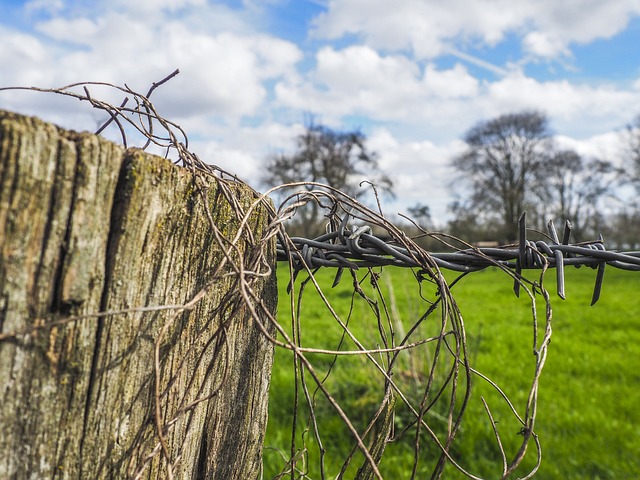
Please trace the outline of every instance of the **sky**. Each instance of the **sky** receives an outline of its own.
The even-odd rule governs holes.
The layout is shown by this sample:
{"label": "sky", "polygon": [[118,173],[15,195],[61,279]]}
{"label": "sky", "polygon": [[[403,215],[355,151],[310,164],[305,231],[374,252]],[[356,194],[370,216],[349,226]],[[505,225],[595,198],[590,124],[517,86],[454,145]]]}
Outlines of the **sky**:
{"label": "sky", "polygon": [[[259,178],[269,155],[292,152],[308,118],[339,130],[359,129],[367,136],[369,148],[379,154],[380,166],[394,178],[397,199],[382,199],[384,213],[393,216],[420,202],[429,206],[437,226],[449,219],[447,207],[460,193],[452,185],[451,159],[464,150],[463,134],[476,123],[502,114],[534,109],[547,113],[559,144],[587,156],[596,156],[620,162],[620,134],[640,110],[640,0],[515,0],[137,0],[92,1],[88,0],[0,0],[0,86],[58,87],[81,81],[110,82],[143,92],[177,68],[181,73],[154,92],[152,100],[161,115],[180,124],[189,135],[191,148],[201,159],[230,171],[260,190]],[[0,109],[38,116],[66,128],[94,131],[105,116],[76,101],[38,92],[0,92]],[[117,140],[116,130],[104,134]]]}

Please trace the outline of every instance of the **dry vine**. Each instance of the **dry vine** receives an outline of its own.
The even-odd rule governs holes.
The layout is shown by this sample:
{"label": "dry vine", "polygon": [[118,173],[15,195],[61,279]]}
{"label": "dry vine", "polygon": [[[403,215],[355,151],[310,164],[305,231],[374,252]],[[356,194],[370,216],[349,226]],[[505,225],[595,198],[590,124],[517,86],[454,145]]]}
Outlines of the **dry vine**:
{"label": "dry vine", "polygon": [[[173,478],[175,466],[180,460],[182,449],[172,449],[166,439],[179,417],[189,416],[197,404],[211,400],[215,393],[187,401],[186,392],[174,413],[164,418],[162,411],[175,379],[164,377],[160,351],[169,329],[183,311],[193,309],[217,281],[232,278],[232,292],[223,298],[218,308],[231,323],[239,311],[248,310],[266,338],[278,347],[292,352],[295,377],[291,445],[278,478],[308,478],[309,448],[318,448],[320,478],[336,475],[326,471],[324,437],[317,418],[318,395],[322,395],[353,437],[353,450],[346,455],[339,476],[344,475],[358,456],[362,459],[355,475],[359,479],[382,478],[379,466],[388,445],[411,435],[414,461],[408,468],[416,478],[424,450],[435,446],[439,452],[432,468],[432,478],[441,478],[448,463],[470,478],[478,478],[452,453],[471,394],[471,386],[478,380],[488,383],[499,393],[521,426],[522,441],[515,452],[507,452],[498,425],[487,402],[482,399],[501,458],[501,477],[509,477],[521,463],[531,442],[537,451],[535,465],[520,478],[532,478],[543,458],[535,428],[539,384],[551,335],[551,303],[542,281],[549,263],[545,257],[538,259],[543,266],[538,280],[532,282],[478,250],[475,254],[510,275],[531,300],[534,362],[534,370],[525,404],[518,408],[498,385],[471,365],[463,317],[450,290],[458,280],[448,284],[435,258],[381,214],[329,186],[317,185],[310,192],[304,183],[283,185],[263,194],[255,192],[255,199],[248,208],[238,201],[232,190],[238,178],[204,162],[188,149],[188,136],[179,126],[161,116],[149,99],[155,89],[177,75],[178,70],[152,86],[145,95],[124,87],[104,83],[84,82],[53,89],[25,88],[76,98],[108,114],[109,119],[99,131],[114,123],[126,147],[128,128],[147,139],[141,148],[153,145],[176,152],[182,165],[193,172],[208,223],[224,256],[214,267],[206,286],[184,305],[142,306],[124,311],[99,312],[94,315],[66,318],[64,323],[159,309],[174,311],[155,340],[154,439],[140,464],[132,465],[131,478],[141,478],[149,464],[160,456],[168,478]],[[316,278],[317,267],[305,263],[307,253],[288,236],[285,223],[309,202],[315,202],[326,211],[327,232],[352,240],[371,228],[381,231],[412,260],[423,311],[413,319],[402,319],[404,332],[394,322],[393,307],[383,286],[382,267],[360,267],[348,261],[337,270],[335,285],[346,272],[353,285],[351,308],[346,316],[339,313]],[[351,419],[356,412],[345,411],[325,382],[337,361],[355,355],[364,358],[383,386],[378,404],[362,429]],[[289,326],[273,315],[256,292],[256,285],[273,272],[275,253],[271,248],[276,237],[288,260],[290,304]],[[305,324],[302,306],[306,288],[313,289],[321,299],[341,338],[335,348],[319,348],[305,343]],[[407,354],[426,348],[430,357],[419,397],[408,395],[397,367]],[[213,220],[205,189],[214,181],[233,210],[238,224],[237,233],[227,238]],[[356,299],[365,303],[370,315],[357,321],[369,321],[377,332],[375,340],[359,338],[350,326]],[[256,208],[267,208],[271,215],[270,225],[260,238],[255,237],[247,222]],[[127,97],[120,105],[111,105],[92,96],[90,88],[96,85],[117,89]],[[217,355],[224,355],[225,324],[216,335],[206,341],[204,349],[213,348]],[[267,196],[296,187],[302,190],[287,197],[276,211]],[[397,432],[394,427],[394,414],[401,405],[411,418]],[[539,321],[536,299],[541,296],[546,307]],[[317,368],[319,355],[329,358],[330,368]],[[447,245],[452,239],[444,235],[425,232]],[[2,333],[0,342],[29,332]],[[443,431],[428,420],[436,417],[446,425]],[[249,245],[246,255],[239,254],[239,244]],[[304,436],[295,430],[307,419]],[[188,385],[189,390],[200,392],[202,385]],[[53,328],[52,323],[34,328]],[[308,431],[315,442],[306,441]],[[274,325],[278,335],[270,334]],[[421,336],[427,329],[434,333]]]}
{"label": "dry vine", "polygon": [[[343,237],[353,241],[372,225],[391,239],[387,242],[397,246],[409,255],[412,264],[416,265],[416,280],[435,284],[437,294],[430,300],[421,295],[427,310],[409,325],[408,333],[398,338],[391,320],[392,316],[380,285],[380,273],[370,266],[362,278],[356,276],[357,264],[346,261],[338,270],[334,286],[340,281],[344,268],[350,271],[354,288],[353,295],[362,297],[369,306],[372,314],[371,324],[378,326],[380,348],[367,348],[334,309],[329,294],[325,294],[314,276],[315,270],[305,261],[313,252],[299,250],[294,242],[283,231],[281,239],[284,251],[288,252],[292,280],[290,284],[292,337],[279,325],[279,331],[285,340],[277,345],[293,350],[296,358],[296,377],[304,394],[311,421],[307,428],[312,429],[320,451],[320,475],[326,479],[322,458],[324,451],[314,412],[315,401],[309,394],[310,388],[304,372],[309,372],[315,384],[340,416],[344,413],[327,390],[305,354],[318,353],[336,357],[356,354],[363,355],[384,380],[384,394],[379,406],[360,436],[351,423],[347,424],[367,462],[358,470],[357,478],[382,478],[377,466],[380,461],[386,445],[407,434],[409,429],[415,429],[413,477],[417,474],[421,446],[426,439],[432,442],[442,451],[432,471],[432,478],[440,478],[447,461],[469,478],[478,478],[451,455],[451,450],[461,426],[475,376],[489,383],[502,396],[521,426],[522,443],[510,460],[488,406],[483,400],[503,461],[502,477],[509,477],[522,462],[529,443],[532,439],[537,449],[537,464],[522,478],[530,478],[538,469],[541,458],[540,444],[534,430],[537,408],[537,393],[551,335],[551,309],[549,295],[541,284],[546,268],[542,270],[539,282],[531,282],[485,255],[485,259],[511,276],[530,298],[533,318],[535,369],[523,413],[518,410],[496,383],[471,367],[463,318],[450,290],[459,279],[448,284],[433,256],[380,214],[338,191],[324,185],[315,185],[318,190],[297,192],[286,199],[278,213],[278,217],[289,217],[307,202],[314,201],[326,208],[328,221],[327,237],[336,232]],[[356,347],[351,351],[339,347],[334,350],[302,347],[301,340],[304,318],[300,313],[304,287],[307,282],[311,283],[335,321],[337,327]],[[393,376],[400,356],[426,344],[432,344],[431,365],[423,365],[429,371],[421,398],[412,400],[405,393],[403,385]],[[405,405],[415,419],[400,432],[393,434],[391,419],[397,401]],[[425,419],[428,414],[436,412],[443,403],[447,427],[446,433],[439,436]],[[304,477],[305,472],[295,472],[295,459],[303,455],[309,446],[298,447],[292,442],[291,460],[280,474]],[[543,336],[538,338],[536,293],[541,294],[546,304]],[[419,337],[419,327],[426,322],[434,322],[438,329],[435,335],[427,338]],[[368,276],[377,299],[370,298],[360,286]],[[303,271],[308,275],[296,294],[294,279]],[[444,375],[437,375],[439,365],[447,362],[450,358],[450,366]],[[375,438],[370,438],[368,451],[363,447],[366,437],[371,436],[376,424],[378,432]],[[344,473],[353,457],[355,449],[346,459],[340,474]],[[426,233],[446,243],[447,236]],[[361,222],[360,226],[348,226],[347,220]],[[299,413],[296,401],[293,421]],[[340,257],[328,255],[325,259],[334,260]],[[353,305],[346,318],[353,314]],[[302,187],[309,184],[286,185]]]}

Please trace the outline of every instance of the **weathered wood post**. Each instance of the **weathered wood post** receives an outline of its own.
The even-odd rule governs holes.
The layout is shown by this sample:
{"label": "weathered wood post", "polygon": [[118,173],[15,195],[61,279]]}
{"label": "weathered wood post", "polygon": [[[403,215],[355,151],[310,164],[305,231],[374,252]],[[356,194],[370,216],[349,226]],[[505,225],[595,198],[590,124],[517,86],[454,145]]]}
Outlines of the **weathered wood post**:
{"label": "weathered wood post", "polygon": [[[209,222],[211,218],[224,236],[234,238],[240,225],[228,196],[246,208],[255,200],[251,190],[235,183],[222,188],[212,179],[195,182],[192,173],[165,160],[136,150],[128,150],[94,135],[69,132],[42,121],[0,111],[0,438],[0,479],[193,478],[245,479],[258,477],[267,415],[267,403],[273,348],[239,299],[238,281]],[[253,282],[253,289],[272,313],[277,306],[274,274]],[[252,212],[248,226],[257,243],[269,222],[265,207]],[[231,252],[246,263],[256,256],[256,245],[243,236]],[[275,268],[275,245],[271,240],[266,245],[267,261]],[[206,183],[210,218],[200,194],[202,182]]]}

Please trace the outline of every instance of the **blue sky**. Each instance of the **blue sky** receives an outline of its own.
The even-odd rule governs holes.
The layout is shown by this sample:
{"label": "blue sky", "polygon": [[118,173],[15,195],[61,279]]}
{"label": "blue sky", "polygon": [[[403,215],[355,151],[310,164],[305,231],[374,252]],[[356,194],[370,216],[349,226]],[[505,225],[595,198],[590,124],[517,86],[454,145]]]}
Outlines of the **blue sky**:
{"label": "blue sky", "polygon": [[[430,205],[437,221],[444,222],[455,193],[448,185],[450,158],[462,150],[461,136],[477,121],[533,107],[548,114],[560,145],[620,162],[620,132],[640,109],[640,0],[574,0],[566,3],[555,0],[396,0],[247,0],[243,1],[167,0],[94,2],[85,0],[0,1],[0,86],[54,87],[80,81],[107,81],[143,90],[178,67],[182,73],[154,94],[156,106],[165,117],[175,120],[188,131],[198,156],[234,172],[258,188],[259,173],[267,155],[291,149],[307,114],[335,128],[361,128],[380,157],[381,165],[395,176],[399,199],[385,202],[386,214],[401,212],[418,201]],[[45,95],[0,93],[0,108],[37,115],[71,129],[93,130],[101,117],[78,103]]]}

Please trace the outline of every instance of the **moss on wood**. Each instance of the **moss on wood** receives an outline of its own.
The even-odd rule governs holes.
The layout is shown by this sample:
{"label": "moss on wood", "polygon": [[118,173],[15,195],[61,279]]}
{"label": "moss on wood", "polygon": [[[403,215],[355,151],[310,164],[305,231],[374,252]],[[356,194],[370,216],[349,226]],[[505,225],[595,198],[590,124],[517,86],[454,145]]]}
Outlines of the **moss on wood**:
{"label": "moss on wood", "polygon": [[[246,311],[230,309],[229,298],[237,287],[233,275],[219,279],[222,251],[208,223],[201,191],[203,187],[215,224],[225,236],[234,236],[240,224],[216,181],[196,180],[190,172],[164,159],[118,146],[92,134],[69,132],[32,118],[0,111],[0,334],[4,334],[76,316],[146,306],[183,304],[208,285],[204,298],[188,311],[160,310],[80,319],[0,341],[0,376],[3,386],[0,409],[0,478],[127,478],[144,469],[143,478],[159,478],[167,474],[167,460],[159,453],[155,419],[155,389],[154,350],[157,339],[162,335],[159,388],[162,423],[171,461],[181,458],[172,471],[177,478],[253,478],[258,475],[267,411],[267,395],[273,350]],[[275,277],[270,276],[256,286],[272,312],[276,306]],[[267,223],[268,213],[259,207],[250,219],[250,228],[258,240]],[[251,190],[234,184],[229,191],[245,208],[254,200]],[[240,255],[250,256],[253,247],[240,241]],[[275,260],[274,245],[269,246],[271,258]]]}

